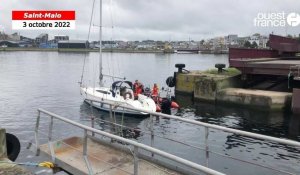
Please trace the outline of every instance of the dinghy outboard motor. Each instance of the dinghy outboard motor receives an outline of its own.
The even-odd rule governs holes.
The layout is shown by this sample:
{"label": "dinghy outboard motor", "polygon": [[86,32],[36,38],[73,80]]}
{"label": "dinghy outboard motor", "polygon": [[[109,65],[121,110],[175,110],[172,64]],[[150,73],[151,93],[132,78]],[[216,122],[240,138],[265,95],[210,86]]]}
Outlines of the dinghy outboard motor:
{"label": "dinghy outboard motor", "polygon": [[163,98],[161,102],[161,111],[162,113],[171,115],[171,103],[172,103],[170,99],[166,98]]}

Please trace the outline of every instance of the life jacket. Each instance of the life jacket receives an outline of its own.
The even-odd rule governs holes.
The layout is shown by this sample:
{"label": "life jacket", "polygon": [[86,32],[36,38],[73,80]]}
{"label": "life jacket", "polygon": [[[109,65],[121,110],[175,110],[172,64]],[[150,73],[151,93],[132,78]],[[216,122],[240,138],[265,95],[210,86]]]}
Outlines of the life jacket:
{"label": "life jacket", "polygon": [[138,87],[139,87],[138,83],[134,83],[133,85],[134,91],[134,93],[137,93]]}
{"label": "life jacket", "polygon": [[137,94],[142,94],[143,88],[142,90],[142,85],[141,85],[138,83],[134,83],[134,96],[136,97],[139,95]]}
{"label": "life jacket", "polygon": [[158,92],[159,90],[157,86],[154,86],[152,90],[152,96],[158,96]]}
{"label": "life jacket", "polygon": [[142,86],[138,86],[136,90],[137,95],[138,94],[142,94],[143,91]]}

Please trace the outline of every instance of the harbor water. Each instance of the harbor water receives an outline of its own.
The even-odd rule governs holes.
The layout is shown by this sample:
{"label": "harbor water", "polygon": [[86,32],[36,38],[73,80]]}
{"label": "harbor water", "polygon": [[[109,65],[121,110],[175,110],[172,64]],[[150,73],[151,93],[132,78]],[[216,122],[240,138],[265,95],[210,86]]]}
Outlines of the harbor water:
{"label": "harbor water", "polygon": [[[21,52],[0,52],[0,127],[6,128],[8,132],[14,133],[21,140],[22,150],[18,161],[38,160],[42,159],[34,157],[32,153],[26,149],[27,144],[34,138],[34,129],[37,113],[37,108],[42,108],[84,124],[90,125],[89,117],[93,114],[96,118],[96,128],[111,131],[110,125],[102,121],[110,119],[108,114],[91,108],[88,104],[83,102],[79,89],[79,83],[85,58],[85,65],[83,80],[86,84],[93,85],[98,83],[98,53]],[[211,130],[209,134],[210,151],[215,152],[210,154],[209,167],[228,174],[239,175],[265,174],[269,175],[285,173],[277,172],[258,165],[265,165],[300,175],[300,150],[292,147],[236,135],[215,130]],[[189,97],[178,95],[177,99],[182,109],[174,114],[182,117],[209,123],[280,138],[285,138],[300,141],[300,117],[287,113],[262,112],[231,106],[217,106],[209,104],[194,104]],[[130,81],[139,80],[146,86],[151,86],[156,82],[161,87],[166,87],[165,79],[176,71],[175,63],[185,63],[188,70],[204,70],[213,68],[215,63],[223,63],[228,65],[227,55],[195,54],[175,54],[103,53],[103,66],[105,74],[123,77]],[[205,152],[195,147],[204,147],[204,128],[198,127],[169,119],[157,119],[154,123],[154,131],[156,135],[178,140],[195,146],[189,147],[176,142],[170,148],[170,141],[160,138],[155,138],[154,146],[160,149],[198,163],[205,165]],[[149,118],[127,117],[119,116],[117,122],[130,127],[148,131],[149,127]],[[59,139],[77,134],[82,136],[82,132],[62,123],[54,122],[54,138]],[[142,132],[138,135],[127,136],[146,144],[150,144],[150,136]],[[47,118],[42,118],[40,130],[47,134],[49,124]],[[217,154],[223,154],[254,163],[249,165],[243,162],[223,157]],[[110,85],[111,79],[105,77],[105,84]]]}

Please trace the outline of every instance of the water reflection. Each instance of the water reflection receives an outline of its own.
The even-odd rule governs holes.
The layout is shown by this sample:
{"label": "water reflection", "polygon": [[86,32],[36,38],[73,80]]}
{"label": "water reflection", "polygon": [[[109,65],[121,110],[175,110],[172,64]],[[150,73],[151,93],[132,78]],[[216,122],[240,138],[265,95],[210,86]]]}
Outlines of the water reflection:
{"label": "water reflection", "polygon": [[201,103],[195,104],[196,112],[196,120],[210,123],[228,127],[242,130],[271,136],[278,137],[288,138],[294,140],[300,141],[299,136],[300,132],[299,128],[300,122],[299,117],[291,115],[290,113],[278,112],[274,112],[260,111],[254,110],[238,107],[232,107],[228,106],[207,104]]}
{"label": "water reflection", "polygon": [[91,118],[94,117],[95,124],[95,128],[112,133],[127,138],[132,138],[136,139],[140,137],[141,136],[141,132],[139,131],[142,129],[138,127],[145,118],[144,116],[129,116],[121,114],[113,113],[112,114],[112,119],[110,116],[109,112],[99,110],[99,109],[92,107],[88,103],[84,102],[80,106],[80,120],[83,121],[89,121],[88,125],[92,126],[92,122]]}
{"label": "water reflection", "polygon": [[[178,114],[183,117],[188,117],[199,121],[218,125],[241,130],[275,137],[282,138],[288,138],[293,140],[300,141],[299,136],[300,132],[300,120],[298,116],[289,113],[260,111],[234,106],[228,106],[203,103],[197,103],[193,104],[193,102],[189,100],[188,105]],[[275,168],[280,166],[282,170],[300,173],[300,168],[296,165],[300,163],[299,155],[300,151],[295,147],[257,139],[250,138],[235,134],[225,133],[221,131],[211,130],[210,133],[210,149],[219,153],[222,152],[226,155],[231,156],[259,165],[264,165]],[[176,96],[177,100],[181,100],[181,102],[188,101],[188,97],[181,98],[181,96]],[[222,145],[222,150],[220,150],[220,145]]]}
{"label": "water reflection", "polygon": [[294,139],[299,141],[300,139],[300,116],[295,114],[294,114],[292,115],[291,115],[289,123],[288,134],[289,132],[289,138],[293,138],[291,139],[296,138]]}

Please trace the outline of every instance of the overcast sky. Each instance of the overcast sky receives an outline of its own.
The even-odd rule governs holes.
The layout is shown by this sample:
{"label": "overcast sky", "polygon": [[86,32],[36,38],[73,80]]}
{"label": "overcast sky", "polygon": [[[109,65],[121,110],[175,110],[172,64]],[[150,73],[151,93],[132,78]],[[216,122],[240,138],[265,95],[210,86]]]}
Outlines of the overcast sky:
{"label": "overcast sky", "polygon": [[[198,40],[231,34],[237,34],[240,36],[250,35],[257,32],[263,34],[268,34],[272,32],[282,35],[291,34],[300,34],[300,25],[296,27],[275,27],[271,28],[255,27],[253,21],[259,12],[265,13],[272,12],[283,12],[288,13],[295,12],[300,13],[300,0],[193,0],[103,0],[103,9],[104,31],[103,36],[105,40],[112,38],[115,40],[143,40],[147,39],[162,40]],[[89,22],[93,0],[3,0],[0,6],[0,21],[1,29],[7,33],[18,32],[25,36],[34,37],[41,33],[49,33],[51,36],[59,34],[64,34],[68,35],[73,39],[87,39]],[[41,30],[28,31],[22,30],[12,30],[11,25],[11,10],[76,10],[76,29],[71,31]],[[95,12],[93,22],[94,25],[99,25],[99,0],[96,0]],[[92,31],[91,40],[98,40],[98,26],[93,26]],[[113,31],[111,28],[112,24],[114,27]]]}

